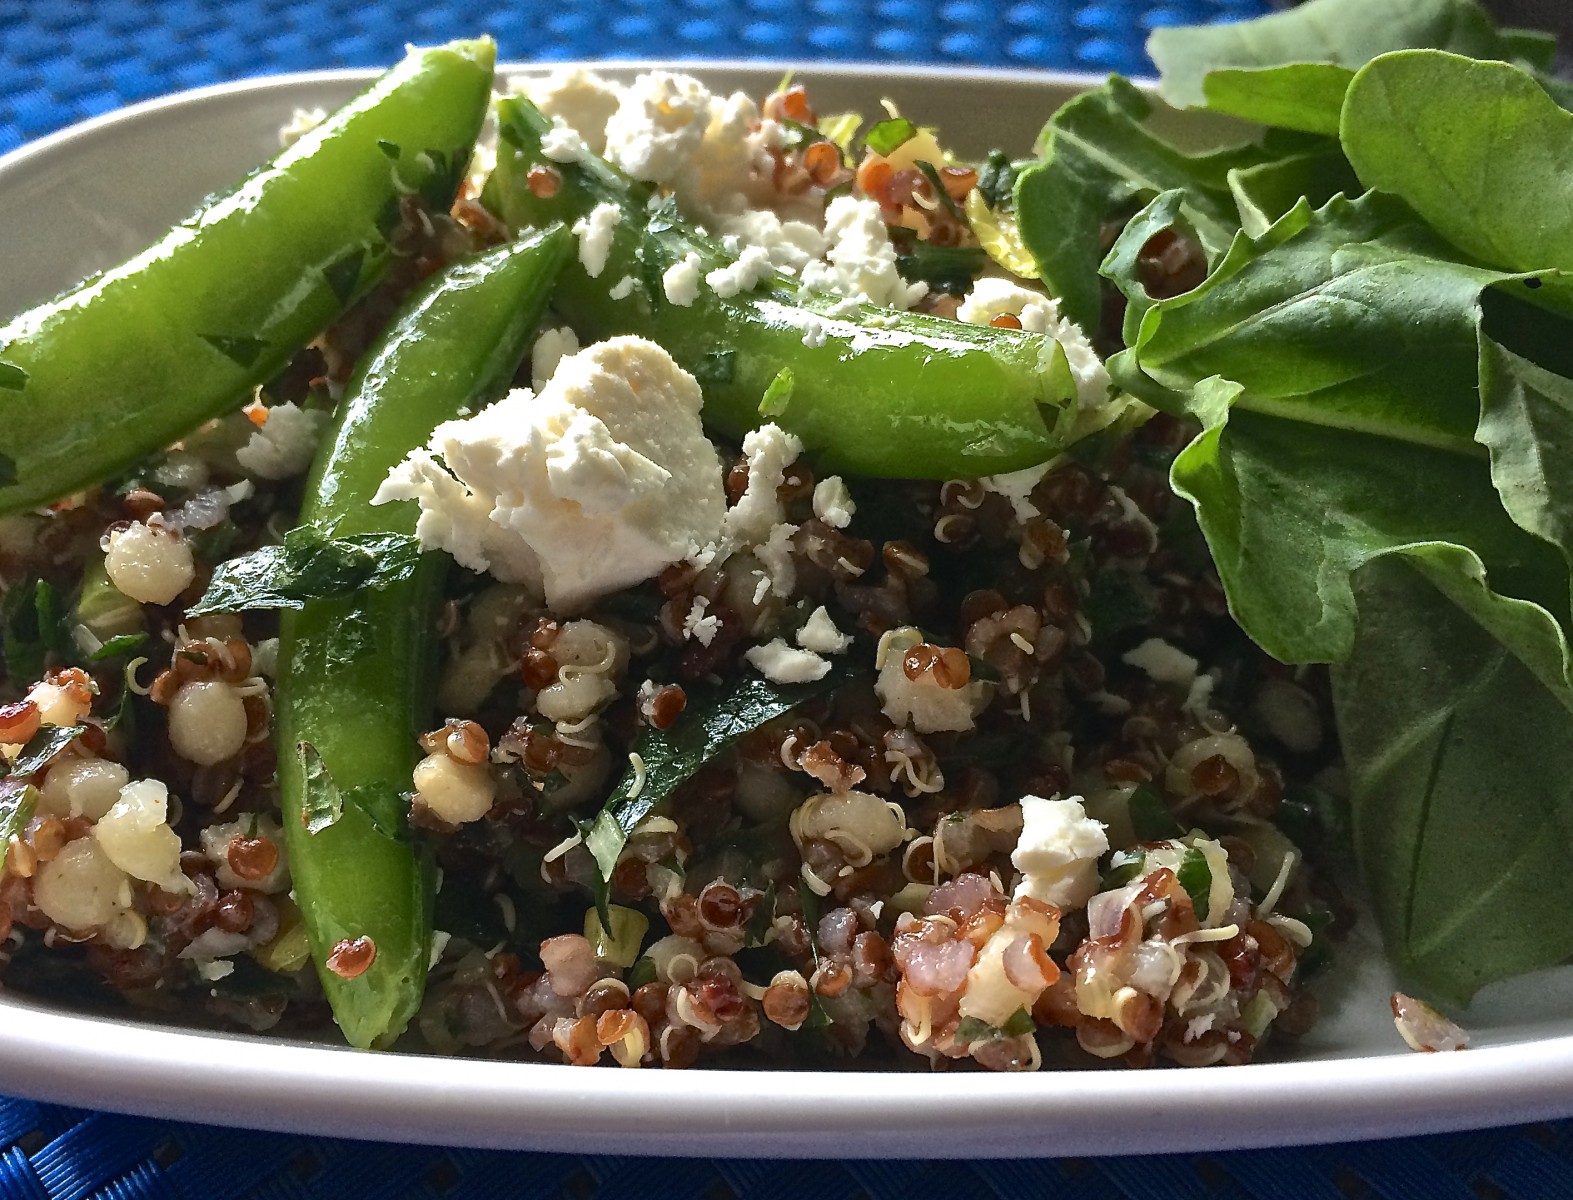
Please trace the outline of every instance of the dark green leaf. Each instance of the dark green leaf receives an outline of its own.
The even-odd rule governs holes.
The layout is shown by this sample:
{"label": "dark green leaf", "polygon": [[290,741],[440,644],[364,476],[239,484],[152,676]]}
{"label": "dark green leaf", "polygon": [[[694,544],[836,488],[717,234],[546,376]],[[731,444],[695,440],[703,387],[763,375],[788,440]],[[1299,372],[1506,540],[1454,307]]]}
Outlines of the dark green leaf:
{"label": "dark green leaf", "polygon": [[201,339],[218,352],[242,368],[249,368],[266,349],[268,345],[263,341],[254,337],[209,334],[201,335]]}
{"label": "dark green leaf", "polygon": [[1209,73],[1203,82],[1207,108],[1267,125],[1319,134],[1336,135],[1345,94],[1354,73],[1351,69],[1333,64],[1308,62],[1253,69],[1222,69]]}
{"label": "dark green leaf", "polygon": [[1336,195],[1359,196],[1364,189],[1340,149],[1332,146],[1229,172],[1229,183],[1239,209],[1244,232],[1253,237],[1261,236],[1269,227],[1292,210],[1304,198],[1315,208],[1321,208]]}
{"label": "dark green leaf", "polygon": [[1198,849],[1191,847],[1186,849],[1176,873],[1177,881],[1190,897],[1198,920],[1205,922],[1209,917],[1212,874],[1205,855]]}
{"label": "dark green leaf", "polygon": [[978,1018],[969,1016],[960,1021],[955,1032],[954,1037],[957,1042],[967,1044],[980,1041],[993,1040],[999,1036],[999,1029]]}
{"label": "dark green leaf", "polygon": [[[820,917],[820,897],[800,881],[797,888],[809,948],[816,974],[821,964],[821,959],[817,939]],[[801,1028],[808,1029],[820,1029],[832,1023],[828,1013],[816,991],[810,989],[810,1011]]]}
{"label": "dark green leaf", "polygon": [[766,389],[759,405],[759,411],[762,416],[773,419],[784,413],[790,400],[794,384],[794,376],[790,367],[782,367]]}
{"label": "dark green leaf", "polygon": [[394,142],[382,139],[378,139],[377,144],[378,148],[385,156],[391,160],[397,160],[400,156],[401,150],[399,146]]}
{"label": "dark green leaf", "polygon": [[314,835],[336,824],[343,816],[343,797],[316,748],[310,742],[302,741],[297,744],[297,754],[300,761],[303,786],[302,821],[308,833]]}
{"label": "dark green leaf", "polygon": [[771,881],[755,908],[746,928],[746,946],[757,946],[765,944],[775,917],[776,895],[775,883]]}
{"label": "dark green leaf", "polygon": [[362,247],[356,247],[347,252],[337,260],[323,268],[323,278],[341,305],[347,305],[357,296],[366,250]]}
{"label": "dark green leaf", "polygon": [[1023,243],[1031,253],[1049,290],[1062,298],[1066,315],[1086,328],[1097,328],[1102,304],[1098,273],[1108,225],[1119,225],[1158,194],[1177,188],[1184,192],[1183,212],[1209,254],[1221,253],[1240,226],[1226,180],[1228,169],[1264,161],[1262,151],[1247,147],[1222,154],[1187,156],[1144,126],[1152,103],[1129,82],[1115,76],[1102,88],[1085,93],[1055,113],[1040,138],[1042,159],[1019,172],[1015,193],[1015,213]]}
{"label": "dark green leaf", "polygon": [[677,721],[666,731],[647,726],[637,737],[635,751],[643,762],[643,772],[630,766],[616,784],[597,816],[588,825],[586,844],[595,859],[602,882],[610,878],[630,831],[705,765],[731,748],[739,738],[799,706],[829,693],[846,682],[845,674],[835,671],[811,684],[779,685],[754,674],[717,685],[697,685],[689,689],[687,703]]}
{"label": "dark green leaf", "polygon": [[1383,56],[1362,69],[1350,87],[1341,134],[1345,151],[1364,184],[1399,196],[1454,245],[1483,262],[1507,271],[1573,270],[1573,206],[1564,201],[1573,186],[1573,115],[1560,108],[1532,76],[1501,62],[1479,62],[1424,49]]}
{"label": "dark green leaf", "polygon": [[43,769],[49,762],[86,729],[85,725],[67,726],[45,726],[28,741],[16,759],[10,764],[9,774],[19,778],[31,775]]}
{"label": "dark green leaf", "polygon": [[1158,790],[1150,784],[1141,784],[1132,793],[1128,802],[1128,812],[1134,834],[1138,842],[1158,842],[1179,837],[1185,832],[1176,819]]}
{"label": "dark green leaf", "polygon": [[267,546],[220,564],[204,594],[187,615],[283,608],[300,609],[306,601],[347,595],[363,588],[381,589],[411,577],[422,552],[417,538],[407,534],[371,534],[330,537],[310,524],[290,531],[283,545]]}
{"label": "dark green leaf", "polygon": [[1559,547],[1567,555],[1573,558],[1573,381],[1544,369],[1480,335],[1480,385],[1481,415],[1476,437],[1490,450],[1492,479],[1504,506],[1519,526]]}
{"label": "dark green leaf", "polygon": [[[1148,51],[1160,72],[1160,94],[1176,107],[1201,107],[1208,101],[1206,84],[1211,73],[1232,68],[1249,70],[1303,64],[1328,64],[1353,70],[1382,53],[1413,47],[1432,47],[1480,57],[1512,56],[1516,42],[1497,33],[1489,16],[1474,0],[1311,0],[1292,10],[1245,21],[1214,25],[1159,28],[1148,39]],[[1292,76],[1283,76],[1283,83],[1293,85]]]}
{"label": "dark green leaf", "polygon": [[917,135],[917,127],[907,118],[896,117],[884,120],[871,127],[864,137],[865,146],[878,155],[887,156]]}
{"label": "dark green leaf", "polygon": [[[1359,635],[1348,663],[1334,670],[1335,708],[1352,787],[1355,836],[1361,868],[1390,953],[1401,974],[1444,1001],[1464,1002],[1486,982],[1564,961],[1573,955],[1573,929],[1558,887],[1573,847],[1573,745],[1567,709],[1503,645],[1407,564],[1381,559],[1358,574]],[[1550,639],[1541,652],[1554,659],[1562,649]]]}
{"label": "dark green leaf", "polygon": [[934,192],[934,196],[957,222],[964,221],[963,215],[950,195],[933,163],[919,160],[915,165],[927,180]]}
{"label": "dark green leaf", "polygon": [[980,167],[977,188],[989,207],[995,209],[1010,201],[1013,194],[1017,170],[1010,157],[1000,150],[993,150]]}
{"label": "dark green leaf", "polygon": [[1110,891],[1125,887],[1143,874],[1145,865],[1145,854],[1139,851],[1119,851],[1112,855],[1110,869],[1102,876],[1099,891]]}
{"label": "dark green leaf", "polygon": [[38,797],[37,788],[13,778],[0,782],[0,848],[8,847],[11,837],[21,835],[33,815]]}
{"label": "dark green leaf", "polygon": [[646,955],[637,959],[630,970],[625,982],[631,992],[649,983],[655,982],[658,978],[655,963]]}
{"label": "dark green leaf", "polygon": [[104,643],[88,657],[90,662],[98,662],[125,655],[139,648],[147,642],[149,636],[145,633],[135,633],[115,636]]}
{"label": "dark green leaf", "polygon": [[42,677],[51,655],[63,657],[70,649],[69,635],[64,626],[57,597],[51,585],[42,579],[28,578],[7,591],[0,616],[7,675],[14,683],[24,684]]}
{"label": "dark green leaf", "polygon": [[971,678],[987,682],[998,682],[1002,680],[1003,676],[999,669],[985,659],[969,653],[968,657]]}
{"label": "dark green leaf", "polygon": [[20,391],[24,388],[29,377],[28,372],[19,366],[8,362],[0,361],[0,390]]}
{"label": "dark green leaf", "polygon": [[1006,1037],[1020,1037],[1031,1033],[1035,1030],[1036,1025],[1029,1011],[1025,1008],[1020,1008],[1008,1018],[1004,1025],[1000,1027],[1000,1032]]}

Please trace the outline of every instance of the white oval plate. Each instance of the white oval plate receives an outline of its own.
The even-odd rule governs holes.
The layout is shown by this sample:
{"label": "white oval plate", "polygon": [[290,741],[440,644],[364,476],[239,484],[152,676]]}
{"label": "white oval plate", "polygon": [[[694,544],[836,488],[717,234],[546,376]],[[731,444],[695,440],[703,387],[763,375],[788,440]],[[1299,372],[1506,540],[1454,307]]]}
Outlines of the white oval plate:
{"label": "white oval plate", "polygon": [[[582,1070],[556,1066],[357,1052],[343,1047],[77,1015],[35,998],[0,993],[0,1090],[66,1103],[201,1121],[397,1141],[632,1154],[876,1157],[1038,1156],[1212,1149],[1401,1135],[1573,1115],[1573,974],[1564,969],[1489,989],[1464,1018],[1477,1047],[1459,1055],[1416,1055],[1403,1048],[1387,1014],[1390,983],[1368,930],[1339,949],[1336,972],[1322,987],[1323,1023],[1276,1062],[1189,1071],[1109,1069],[1024,1075]],[[143,104],[63,131],[0,159],[0,317],[8,316],[143,248],[212,190],[223,187],[275,152],[277,131],[297,108],[334,107],[364,84],[371,72],[347,71],[288,76],[213,87]],[[803,70],[823,111],[872,110],[879,96],[891,96],[906,114],[940,122],[951,145],[972,154],[997,144],[1024,152],[1051,109],[1096,80],[1046,74],[829,66]],[[712,85],[763,94],[784,74],[779,64],[686,64]],[[605,68],[620,75],[638,68],[626,62]]]}

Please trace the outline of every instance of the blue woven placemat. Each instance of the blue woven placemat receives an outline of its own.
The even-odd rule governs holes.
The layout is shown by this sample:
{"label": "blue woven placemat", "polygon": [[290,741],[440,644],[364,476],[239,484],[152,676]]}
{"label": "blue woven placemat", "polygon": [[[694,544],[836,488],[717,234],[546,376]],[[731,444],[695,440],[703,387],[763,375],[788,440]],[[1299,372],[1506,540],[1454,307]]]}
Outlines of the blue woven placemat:
{"label": "blue woven placemat", "polygon": [[[1279,1200],[1536,1200],[1573,1196],[1573,1123],[1363,1144],[1191,1156],[994,1163],[779,1163],[739,1160],[651,1160],[431,1149],[229,1130],[83,1111],[0,1097],[0,1200],[487,1200],[519,1197],[803,1200],[926,1200],[930,1197],[1049,1197],[1079,1200],[1214,1197]],[[1156,25],[1257,15],[1266,0],[621,0],[571,0],[491,6],[433,0],[258,0],[225,4],[184,0],[0,0],[0,152],[85,117],[158,94],[247,75],[394,61],[405,44],[490,31],[510,58],[733,57],[904,61],[1141,72],[1145,34]]]}

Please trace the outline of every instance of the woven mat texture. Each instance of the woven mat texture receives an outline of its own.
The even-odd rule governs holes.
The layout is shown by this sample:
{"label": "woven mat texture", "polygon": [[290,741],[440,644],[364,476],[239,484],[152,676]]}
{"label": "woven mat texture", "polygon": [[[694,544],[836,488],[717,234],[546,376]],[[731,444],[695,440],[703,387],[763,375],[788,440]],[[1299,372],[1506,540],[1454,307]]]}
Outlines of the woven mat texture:
{"label": "woven mat texture", "polygon": [[[644,1198],[655,1200],[919,1200],[968,1197],[1157,1200],[1214,1197],[1239,1200],[1538,1200],[1573,1196],[1573,1123],[1355,1145],[1191,1156],[964,1164],[652,1160],[414,1148],[221,1129],[76,1110],[0,1097],[0,1200],[500,1200],[513,1197]],[[0,153],[82,118],[163,93],[253,74],[391,63],[405,44],[491,31],[512,58],[707,57],[872,60],[1137,72],[1148,68],[1141,48],[1148,30],[1162,24],[1241,18],[1266,10],[1265,0],[620,0],[559,0],[498,6],[430,0],[251,0],[245,3],[143,0],[0,0]]]}

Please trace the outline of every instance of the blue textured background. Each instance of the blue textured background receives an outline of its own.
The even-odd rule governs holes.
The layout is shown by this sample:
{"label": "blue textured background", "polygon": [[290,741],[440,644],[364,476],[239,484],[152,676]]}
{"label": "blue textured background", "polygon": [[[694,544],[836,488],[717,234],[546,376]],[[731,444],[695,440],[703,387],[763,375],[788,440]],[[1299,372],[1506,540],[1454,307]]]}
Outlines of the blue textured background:
{"label": "blue textured background", "polygon": [[[516,1197],[658,1197],[664,1200],[920,1200],[967,1197],[1159,1200],[1208,1196],[1257,1200],[1535,1200],[1573,1196],[1573,1123],[1370,1144],[1191,1156],[1003,1163],[668,1161],[410,1148],[219,1129],[80,1111],[0,1097],[0,1200],[501,1200]],[[621,0],[564,0],[503,6],[387,0],[255,0],[249,3],[158,2],[154,0],[0,0],[0,153],[76,120],[158,94],[247,75],[394,61],[405,44],[490,31],[509,58],[640,57],[750,57],[896,61],[1141,72],[1145,33],[1160,24],[1240,18],[1265,11],[1265,0],[944,0]]]}

